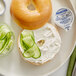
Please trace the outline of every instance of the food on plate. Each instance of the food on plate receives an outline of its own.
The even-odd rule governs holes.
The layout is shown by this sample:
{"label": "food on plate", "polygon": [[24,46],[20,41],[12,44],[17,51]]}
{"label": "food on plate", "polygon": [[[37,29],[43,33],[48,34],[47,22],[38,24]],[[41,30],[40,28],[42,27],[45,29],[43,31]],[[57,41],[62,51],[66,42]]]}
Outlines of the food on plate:
{"label": "food on plate", "polygon": [[74,21],[74,15],[71,9],[67,8],[59,8],[61,9],[57,10],[57,12],[56,12],[54,20],[57,25],[67,31],[68,29],[69,31],[72,27],[72,25]]}
{"label": "food on plate", "polygon": [[35,65],[40,65],[45,63],[49,61],[53,58],[55,57],[55,56],[59,51],[61,44],[61,39],[59,34],[56,28],[52,25],[48,23],[47,22],[44,26],[39,29],[33,30],[23,30],[20,34],[18,40],[18,42],[19,52],[21,56],[24,60],[29,62]]}
{"label": "food on plate", "polygon": [[12,31],[10,29],[7,24],[0,24],[0,56],[6,55],[8,53],[12,50],[14,43],[14,35]]}
{"label": "food on plate", "polygon": [[[12,0],[11,7],[10,11],[13,18],[17,23],[18,25],[25,29],[30,29],[31,30],[36,29],[41,27],[50,19],[52,12],[52,7],[51,0]],[[30,6],[31,8],[31,5],[36,8],[33,10],[29,9],[28,7]]]}
{"label": "food on plate", "polygon": [[41,54],[40,50],[35,42],[34,35],[33,31],[23,31],[20,36],[20,42],[21,46],[24,51],[23,56],[26,58],[31,58],[29,57],[35,58],[35,59],[40,57],[41,55]]}

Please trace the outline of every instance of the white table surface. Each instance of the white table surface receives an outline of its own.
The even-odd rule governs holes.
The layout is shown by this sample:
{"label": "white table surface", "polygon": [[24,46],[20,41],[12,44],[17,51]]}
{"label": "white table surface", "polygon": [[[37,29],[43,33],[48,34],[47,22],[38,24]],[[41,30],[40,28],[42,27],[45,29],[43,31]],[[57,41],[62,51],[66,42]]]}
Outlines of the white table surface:
{"label": "white table surface", "polygon": [[66,76],[67,69],[69,61],[69,60],[61,67],[59,67],[61,68],[57,70],[57,71],[50,75],[48,76]]}

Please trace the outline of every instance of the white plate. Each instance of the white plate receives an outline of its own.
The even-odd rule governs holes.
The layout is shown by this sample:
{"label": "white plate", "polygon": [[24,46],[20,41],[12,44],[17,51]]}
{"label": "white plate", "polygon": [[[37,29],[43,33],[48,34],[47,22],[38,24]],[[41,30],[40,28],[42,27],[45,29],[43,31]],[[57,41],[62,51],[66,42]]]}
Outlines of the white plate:
{"label": "white plate", "polygon": [[[10,4],[11,0],[5,0],[7,5],[5,14],[2,16],[0,16],[0,22],[4,22],[6,23],[12,28],[15,33],[16,38],[15,45],[15,46],[11,53],[7,56],[0,58],[0,73],[4,74],[6,76],[41,76],[45,75],[45,76],[49,74],[54,72],[56,70],[62,65],[64,64],[66,60],[70,57],[71,54],[75,43],[76,37],[76,23],[75,23],[76,21],[75,21],[71,30],[67,32],[59,28],[58,28],[62,41],[62,45],[59,53],[55,56],[53,60],[50,60],[52,61],[48,63],[41,66],[35,66],[31,64],[24,62],[21,58],[18,52],[17,43],[17,39],[19,34],[22,29],[18,26],[15,24],[11,18],[10,13]],[[52,0],[53,9],[53,13],[52,17],[53,17],[57,9],[61,7],[69,7],[69,3],[65,0]],[[52,18],[49,22],[53,21],[52,22],[54,25],[53,20]],[[70,7],[71,9],[71,6]]]}

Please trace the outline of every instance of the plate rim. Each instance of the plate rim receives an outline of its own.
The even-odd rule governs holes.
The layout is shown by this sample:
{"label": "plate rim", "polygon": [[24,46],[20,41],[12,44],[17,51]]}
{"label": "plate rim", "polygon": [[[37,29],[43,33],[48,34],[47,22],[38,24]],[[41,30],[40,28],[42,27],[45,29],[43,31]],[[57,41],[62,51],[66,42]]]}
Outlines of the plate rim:
{"label": "plate rim", "polygon": [[57,68],[52,71],[45,74],[42,76],[46,76],[50,75],[58,70],[67,62],[71,55],[76,45],[76,40],[75,42],[72,49],[70,53],[63,64],[60,64]]}

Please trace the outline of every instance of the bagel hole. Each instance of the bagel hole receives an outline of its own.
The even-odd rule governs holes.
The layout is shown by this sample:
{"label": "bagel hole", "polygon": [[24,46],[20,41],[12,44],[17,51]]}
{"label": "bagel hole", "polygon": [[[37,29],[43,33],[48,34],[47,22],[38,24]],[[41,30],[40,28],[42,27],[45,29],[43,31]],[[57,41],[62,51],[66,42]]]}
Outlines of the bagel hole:
{"label": "bagel hole", "polygon": [[33,3],[31,3],[26,7],[30,10],[35,10],[35,7]]}

